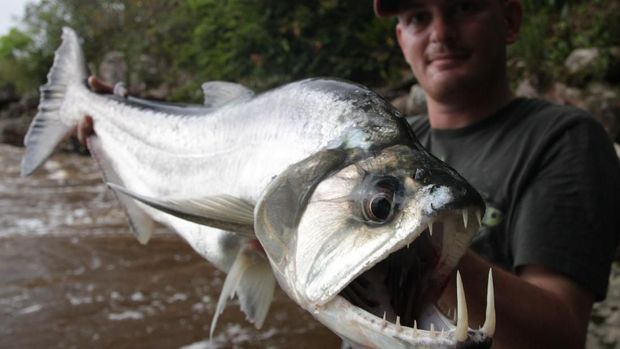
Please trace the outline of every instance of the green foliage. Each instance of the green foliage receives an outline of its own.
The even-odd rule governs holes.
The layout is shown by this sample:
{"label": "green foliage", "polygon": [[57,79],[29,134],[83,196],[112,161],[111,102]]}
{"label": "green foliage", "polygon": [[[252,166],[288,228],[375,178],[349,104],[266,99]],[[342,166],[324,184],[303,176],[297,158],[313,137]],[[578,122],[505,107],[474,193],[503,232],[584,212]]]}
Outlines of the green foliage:
{"label": "green foliage", "polygon": [[[22,84],[34,90],[43,81],[52,61],[53,53],[59,43],[62,26],[71,26],[83,39],[83,46],[91,69],[98,66],[106,53],[120,50],[129,70],[125,80],[130,87],[145,83],[146,88],[169,87],[172,99],[200,100],[199,86],[202,82],[215,79],[242,82],[253,88],[260,90],[297,79],[313,76],[334,76],[372,85],[382,84],[385,80],[396,79],[404,64],[394,39],[393,21],[375,18],[371,4],[352,0],[318,0],[285,2],[273,0],[152,0],[146,1],[132,0],[91,1],[73,0],[43,0],[29,6],[24,21],[24,34],[31,43],[18,60],[28,61],[32,68],[27,74],[33,77],[31,82]],[[8,60],[0,56],[0,66]],[[7,81],[1,75],[0,81]]]}
{"label": "green foliage", "polygon": [[198,18],[190,41],[179,51],[183,53],[183,68],[202,74],[206,80],[222,79],[242,82],[260,90],[290,81],[311,76],[335,76],[369,84],[376,84],[389,78],[395,78],[403,63],[393,36],[393,22],[376,18],[370,6],[359,6],[359,2],[351,0],[324,0],[285,2],[272,0],[236,1],[188,0],[191,12],[197,14]]}
{"label": "green foliage", "polygon": [[0,37],[0,87],[5,87],[10,84],[18,93],[23,94],[29,92],[33,86],[38,86],[40,81],[39,76],[40,73],[37,58],[33,57],[38,51],[31,38],[23,32],[13,28],[9,33],[4,36]]}

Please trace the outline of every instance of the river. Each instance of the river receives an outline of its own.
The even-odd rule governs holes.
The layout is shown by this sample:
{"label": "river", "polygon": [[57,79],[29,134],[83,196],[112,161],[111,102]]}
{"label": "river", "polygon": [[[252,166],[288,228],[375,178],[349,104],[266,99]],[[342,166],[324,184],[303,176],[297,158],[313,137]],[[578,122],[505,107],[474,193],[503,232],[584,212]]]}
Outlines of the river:
{"label": "river", "polygon": [[210,323],[223,281],[224,274],[212,267],[176,235],[161,227],[146,246],[140,245],[128,230],[126,218],[111,192],[103,185],[95,164],[90,158],[66,153],[57,154],[30,178],[19,177],[19,166],[23,149],[0,144],[0,348],[180,348],[203,349],[230,348],[340,348],[340,340],[278,290],[266,322],[261,330],[256,330],[245,318],[236,301],[231,301],[221,316],[213,340],[208,339]]}

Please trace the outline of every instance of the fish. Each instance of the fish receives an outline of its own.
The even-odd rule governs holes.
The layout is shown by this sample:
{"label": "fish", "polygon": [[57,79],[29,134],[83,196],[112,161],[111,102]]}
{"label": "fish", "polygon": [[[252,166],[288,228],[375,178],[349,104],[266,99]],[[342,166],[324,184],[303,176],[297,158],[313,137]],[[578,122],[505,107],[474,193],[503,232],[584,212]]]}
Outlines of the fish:
{"label": "fish", "polygon": [[228,299],[236,295],[247,319],[260,329],[266,318],[277,285],[297,304],[354,348],[445,348],[490,347],[495,329],[493,282],[489,272],[487,317],[481,330],[468,328],[467,309],[461,279],[457,272],[457,322],[447,318],[434,304],[480,226],[485,207],[482,198],[465,179],[422,147],[403,116],[383,98],[362,85],[338,79],[312,78],[297,81],[257,94],[241,84],[219,81],[203,83],[204,104],[187,104],[152,101],[124,95],[93,93],[86,83],[88,74],[78,35],[66,26],[46,84],[40,87],[40,105],[24,140],[26,148],[21,165],[21,174],[27,176],[43,164],[62,140],[75,132],[76,125],[87,115],[94,119],[94,133],[87,140],[89,150],[101,169],[105,183],[112,189],[129,217],[130,227],[140,243],[147,243],[156,224],[165,224],[181,236],[199,254],[226,275],[210,328],[211,337]]}

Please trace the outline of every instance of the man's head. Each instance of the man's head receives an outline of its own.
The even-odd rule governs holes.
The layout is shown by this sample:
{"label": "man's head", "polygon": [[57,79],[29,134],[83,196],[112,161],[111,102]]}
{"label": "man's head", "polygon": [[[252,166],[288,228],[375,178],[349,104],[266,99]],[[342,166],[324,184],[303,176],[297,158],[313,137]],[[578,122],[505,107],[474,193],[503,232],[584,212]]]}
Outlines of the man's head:
{"label": "man's head", "polygon": [[457,98],[463,98],[472,93],[484,93],[484,89],[495,88],[506,83],[506,46],[516,40],[521,22],[522,8],[519,0],[374,0],[375,12],[381,16],[397,16],[396,35],[404,56],[420,84],[431,98],[442,100]]}

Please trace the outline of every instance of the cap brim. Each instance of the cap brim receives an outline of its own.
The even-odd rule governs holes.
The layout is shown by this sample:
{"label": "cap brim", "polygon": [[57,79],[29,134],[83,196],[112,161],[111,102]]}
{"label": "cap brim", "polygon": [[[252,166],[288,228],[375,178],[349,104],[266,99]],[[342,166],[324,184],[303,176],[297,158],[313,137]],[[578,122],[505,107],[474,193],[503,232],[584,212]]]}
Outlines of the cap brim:
{"label": "cap brim", "polygon": [[375,14],[380,17],[388,17],[397,15],[400,11],[401,5],[399,0],[373,0],[373,6]]}

